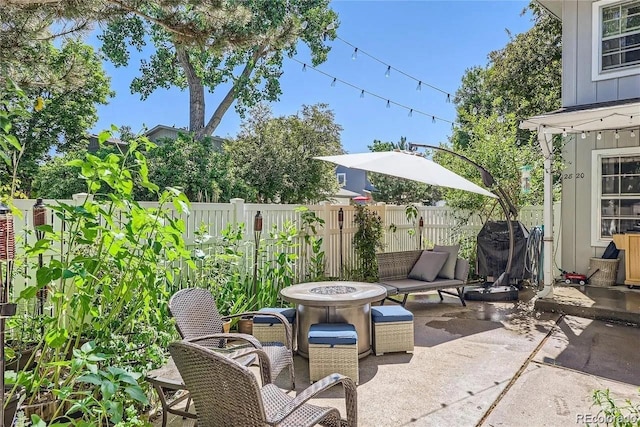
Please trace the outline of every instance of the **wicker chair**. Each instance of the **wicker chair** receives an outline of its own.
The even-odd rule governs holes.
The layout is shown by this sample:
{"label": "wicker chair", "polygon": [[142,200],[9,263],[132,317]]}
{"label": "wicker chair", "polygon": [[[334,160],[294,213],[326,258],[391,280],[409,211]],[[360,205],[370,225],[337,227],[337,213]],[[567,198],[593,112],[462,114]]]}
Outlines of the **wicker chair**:
{"label": "wicker chair", "polygon": [[[319,423],[329,426],[357,426],[357,393],[355,384],[350,378],[337,374],[328,376],[301,392],[295,397],[290,396],[269,381],[270,376],[268,358],[264,352],[258,349],[247,349],[243,351],[257,354],[260,361],[263,385],[259,386],[256,376],[246,367],[234,360],[199,345],[183,341],[171,343],[169,349],[173,359],[193,400],[199,427],[302,426],[312,426]],[[331,407],[320,407],[306,402],[317,394],[337,384],[342,384],[345,392],[347,419],[342,419],[338,409]]]}
{"label": "wicker chair", "polygon": [[[182,338],[224,353],[230,350],[225,348],[226,339],[231,339],[235,341],[245,341],[248,346],[264,350],[269,359],[271,376],[270,382],[273,382],[284,368],[288,368],[292,389],[295,389],[295,376],[294,372],[291,327],[285,317],[277,313],[247,312],[224,317],[219,314],[214,299],[208,290],[200,288],[187,288],[176,292],[169,301],[169,311],[174,318],[176,327]],[[252,335],[233,333],[223,333],[223,322],[234,317],[246,316],[248,315],[273,316],[279,319],[285,327],[286,343],[261,343]],[[248,364],[256,358],[251,357],[246,360]]]}

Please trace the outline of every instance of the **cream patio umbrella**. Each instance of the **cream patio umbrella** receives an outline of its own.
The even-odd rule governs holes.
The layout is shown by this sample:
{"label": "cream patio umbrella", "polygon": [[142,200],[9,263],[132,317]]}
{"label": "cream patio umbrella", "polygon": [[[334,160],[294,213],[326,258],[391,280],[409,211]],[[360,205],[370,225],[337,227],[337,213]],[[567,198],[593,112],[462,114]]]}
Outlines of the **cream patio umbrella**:
{"label": "cream patio umbrella", "polygon": [[375,152],[314,157],[318,159],[334,163],[349,168],[362,170],[417,181],[426,184],[462,190],[480,194],[488,197],[497,198],[494,194],[457,174],[419,154],[400,151],[390,151],[388,152]]}

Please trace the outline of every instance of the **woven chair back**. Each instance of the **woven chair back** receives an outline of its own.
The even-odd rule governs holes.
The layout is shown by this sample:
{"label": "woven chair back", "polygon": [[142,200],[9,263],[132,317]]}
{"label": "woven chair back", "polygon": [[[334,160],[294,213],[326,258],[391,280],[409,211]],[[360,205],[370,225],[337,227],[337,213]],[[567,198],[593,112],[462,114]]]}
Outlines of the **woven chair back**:
{"label": "woven chair back", "polygon": [[235,361],[201,346],[183,341],[171,343],[169,347],[171,355],[192,398],[198,418],[198,427],[244,427],[265,426],[267,422],[259,386],[255,375],[249,370]]}
{"label": "woven chair back", "polygon": [[[218,311],[216,305],[214,298],[208,290],[201,288],[186,288],[177,292],[170,298],[169,305],[169,311],[174,318],[176,327],[180,335],[184,339],[190,339],[207,335],[221,333],[223,332],[223,324],[222,317]],[[221,347],[221,340],[208,340],[211,342],[200,341],[199,344],[209,347]]]}

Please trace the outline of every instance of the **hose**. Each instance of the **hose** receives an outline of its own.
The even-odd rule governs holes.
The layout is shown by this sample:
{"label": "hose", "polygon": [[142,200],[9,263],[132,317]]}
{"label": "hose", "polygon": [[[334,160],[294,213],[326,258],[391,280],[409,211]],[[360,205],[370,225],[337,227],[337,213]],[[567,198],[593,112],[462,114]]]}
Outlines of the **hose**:
{"label": "hose", "polygon": [[525,273],[525,278],[529,279],[530,283],[534,288],[538,288],[541,280],[541,276],[542,272],[540,268],[541,264],[541,260],[543,237],[543,229],[541,226],[532,228],[528,237],[524,263]]}

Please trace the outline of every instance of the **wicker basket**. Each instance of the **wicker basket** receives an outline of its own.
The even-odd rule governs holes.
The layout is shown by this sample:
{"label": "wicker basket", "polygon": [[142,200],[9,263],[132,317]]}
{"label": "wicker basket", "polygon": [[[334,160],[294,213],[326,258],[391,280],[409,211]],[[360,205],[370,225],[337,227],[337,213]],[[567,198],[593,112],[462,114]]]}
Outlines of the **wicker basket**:
{"label": "wicker basket", "polygon": [[[589,280],[589,284],[595,286],[603,286],[603,287],[615,285],[619,260],[614,259],[590,258],[589,274],[593,274]],[[592,272],[599,270],[595,274]]]}

